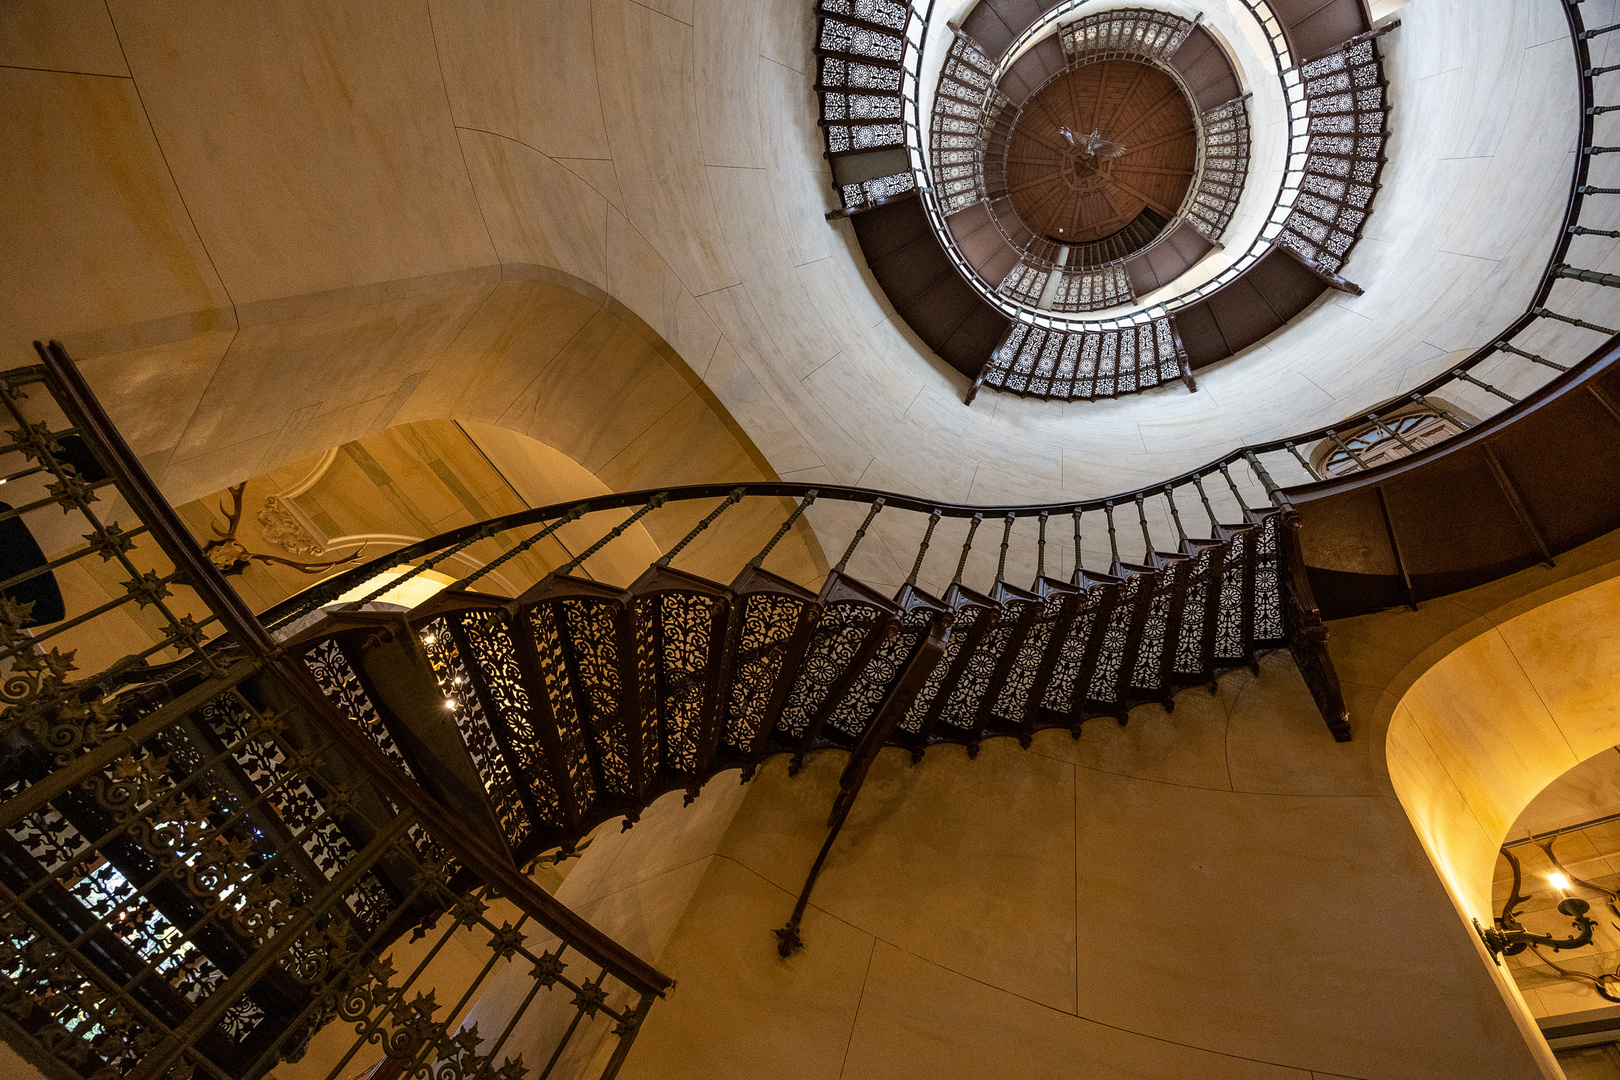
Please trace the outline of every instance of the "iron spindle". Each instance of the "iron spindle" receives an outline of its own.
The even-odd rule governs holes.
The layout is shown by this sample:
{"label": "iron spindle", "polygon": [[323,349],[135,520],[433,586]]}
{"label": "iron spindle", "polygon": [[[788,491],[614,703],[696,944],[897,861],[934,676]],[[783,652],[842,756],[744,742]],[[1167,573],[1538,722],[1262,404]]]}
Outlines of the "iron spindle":
{"label": "iron spindle", "polygon": [[[1608,274],[1587,269],[1577,268],[1566,264],[1558,267],[1555,275],[1560,278],[1575,280],[1612,288],[1620,288],[1620,275]],[[1607,189],[1587,189],[1593,192],[1605,191]]]}
{"label": "iron spindle", "polygon": [[1581,31],[1577,36],[1578,40],[1588,40],[1620,29],[1620,23],[1616,23],[1590,30]]}
{"label": "iron spindle", "polygon": [[464,589],[473,582],[526,551],[564,525],[579,519],[589,508],[589,503],[571,510],[556,521],[471,574],[453,583],[448,589],[455,590]]}
{"label": "iron spindle", "polygon": [[1323,478],[1313,466],[1302,456],[1294,442],[1290,441],[1284,444],[1286,448],[1298,462],[1307,474],[1314,480],[1322,480]]}
{"label": "iron spindle", "polygon": [[1517,355],[1538,364],[1549,367],[1561,372],[1568,372],[1568,367],[1549,360],[1543,357],[1518,348],[1509,344],[1505,341],[1497,341],[1494,346],[1500,351]]}
{"label": "iron spindle", "polygon": [[1593,229],[1577,225],[1570,225],[1567,230],[1570,235],[1593,235],[1614,238],[1620,238],[1620,231],[1614,230],[1605,230]]}
{"label": "iron spindle", "polygon": [[1110,573],[1117,577],[1123,576],[1117,547],[1115,526],[1113,516],[1113,500],[1107,500],[1104,505],[1111,555]]}
{"label": "iron spindle", "polygon": [[1478,380],[1460,368],[1453,371],[1453,376],[1483,389],[1512,404],[1516,404],[1519,400],[1491,385]]}
{"label": "iron spindle", "polygon": [[1008,513],[1005,518],[1003,536],[1001,542],[995,581],[999,583],[1004,580],[1005,563],[1010,541],[1010,534],[1015,518],[1014,514]]}
{"label": "iron spindle", "polygon": [[834,573],[842,573],[873,520],[883,507],[886,499],[880,497],[875,499],[862,523],[853,536],[842,557],[834,568]]}
{"label": "iron spindle", "polygon": [[1073,511],[1074,529],[1075,569],[1077,574],[1082,571],[1082,537],[1081,526],[1082,510],[1078,508]]}
{"label": "iron spindle", "polygon": [[1039,516],[1039,527],[1037,553],[1037,572],[1036,577],[1037,581],[1044,576],[1044,554],[1046,543],[1046,531],[1049,512],[1043,510]]}
{"label": "iron spindle", "polygon": [[975,533],[981,522],[983,517],[982,513],[975,513],[970,521],[969,528],[961,551],[957,568],[951,584],[960,584]]}
{"label": "iron spindle", "polygon": [[1261,484],[1272,504],[1289,511],[1292,507],[1291,502],[1272,478],[1255,453],[1251,450],[1245,449],[1242,454],[1252,473]]}
{"label": "iron spindle", "polygon": [[1379,430],[1393,438],[1410,452],[1415,453],[1418,448],[1414,445],[1395,427],[1385,425],[1375,413],[1369,413],[1368,418]]}
{"label": "iron spindle", "polygon": [[1138,512],[1140,526],[1144,540],[1144,555],[1143,560],[1144,564],[1151,564],[1154,548],[1145,512],[1144,494],[1138,493],[1135,497],[1135,501]]}
{"label": "iron spindle", "polygon": [[1240,511],[1247,511],[1247,505],[1243,495],[1230,474],[1227,463],[1222,462],[1217,467],[1225,479],[1237,502]]}
{"label": "iron spindle", "polygon": [[1211,538],[1217,537],[1219,530],[1219,523],[1203,486],[1201,474],[1194,474],[1193,481],[1211,523],[1212,532]]}
{"label": "iron spindle", "polygon": [[1607,105],[1603,106],[1594,106],[1588,107],[1585,111],[1586,115],[1599,115],[1620,109],[1620,105]]}
{"label": "iron spindle", "polygon": [[1593,156],[1611,153],[1620,152],[1620,147],[1600,146],[1595,145],[1583,148],[1583,155]]}
{"label": "iron spindle", "polygon": [[764,547],[748,564],[749,568],[757,569],[761,567],[765,559],[774,547],[786,534],[796,521],[815,500],[818,493],[814,488],[806,492],[805,496]]}
{"label": "iron spindle", "polygon": [[1460,417],[1443,407],[1431,403],[1424,395],[1414,394],[1413,401],[1456,426],[1459,431],[1466,430],[1472,426]]}
{"label": "iron spindle", "polygon": [[659,566],[668,566],[673,558],[698,535],[705,530],[727,509],[743,498],[744,488],[734,488],[722,503],[703,519],[666,553],[654,563]]}
{"label": "iron spindle", "polygon": [[[1539,317],[1552,319],[1582,328],[1613,336],[1617,331],[1601,326],[1553,312],[1545,308],[1534,308],[1531,313]],[[1620,231],[1608,231],[1600,233],[1595,230],[1580,230],[1583,232],[1620,238]]]}
{"label": "iron spindle", "polygon": [[398,578],[387,582],[355,603],[354,610],[358,610],[395,588],[421,574],[473,544],[489,538],[494,534],[494,530],[487,526],[467,539],[433,556]]}
{"label": "iron spindle", "polygon": [[1362,457],[1332,429],[1327,429],[1326,434],[1330,441],[1352,459],[1359,469],[1363,470],[1370,468]]}
{"label": "iron spindle", "polygon": [[915,585],[935,528],[942,517],[942,510],[936,509],[930,514],[924,536],[919,547],[912,569],[906,581],[906,585],[911,586]]}
{"label": "iron spindle", "polygon": [[[1601,194],[1620,194],[1620,188],[1590,186],[1583,185],[1576,188],[1577,192],[1582,195]],[[1620,64],[1599,69],[1600,73],[1620,69]]]}
{"label": "iron spindle", "polygon": [[648,513],[664,505],[668,498],[668,492],[658,492],[643,506],[580,554],[572,559],[563,567],[557,571],[558,577],[569,573],[577,566],[592,556]]}
{"label": "iron spindle", "polygon": [[1163,492],[1168,504],[1170,514],[1180,541],[1185,542],[1188,538],[1179,515],[1179,511],[1175,503],[1172,485],[1166,484]]}

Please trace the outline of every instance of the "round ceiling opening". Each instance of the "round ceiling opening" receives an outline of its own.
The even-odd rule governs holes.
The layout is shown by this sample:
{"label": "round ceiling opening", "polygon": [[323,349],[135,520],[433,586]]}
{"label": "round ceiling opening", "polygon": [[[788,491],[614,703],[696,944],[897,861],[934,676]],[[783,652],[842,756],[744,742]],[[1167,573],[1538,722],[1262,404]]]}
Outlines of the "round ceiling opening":
{"label": "round ceiling opening", "polygon": [[1009,139],[1006,170],[1007,190],[1017,216],[1032,233],[1060,244],[1088,244],[1114,237],[1124,240],[1129,251],[1149,244],[1179,212],[1195,172],[1197,137],[1192,104],[1174,77],[1156,66],[1127,59],[1107,59],[1073,68],[1051,81],[1023,105]]}

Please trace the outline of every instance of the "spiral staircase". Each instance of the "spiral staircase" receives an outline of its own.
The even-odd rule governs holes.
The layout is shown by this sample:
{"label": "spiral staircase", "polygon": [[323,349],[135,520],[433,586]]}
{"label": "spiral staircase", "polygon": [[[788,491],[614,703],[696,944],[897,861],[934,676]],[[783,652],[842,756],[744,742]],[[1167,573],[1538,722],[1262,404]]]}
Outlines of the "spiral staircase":
{"label": "spiral staircase", "polygon": [[[1130,716],[1287,647],[1335,739],[1352,733],[1326,646],[1323,620],[1419,603],[1531,566],[1620,527],[1620,338],[1587,303],[1620,278],[1569,264],[1571,236],[1616,234],[1580,222],[1620,189],[1593,182],[1597,106],[1588,41],[1620,25],[1587,30],[1569,6],[1584,121],[1565,226],[1531,306],[1488,345],[1437,378],[1333,426],[1236,448],[1195,471],[1116,497],[1050,505],[970,507],[857,488],[785,483],[672,487],[560,504],[462,527],[343,573],[267,612],[250,611],[188,535],[59,346],[41,347],[41,365],[3,373],[8,480],[47,473],[49,496],[0,515],[77,514],[86,544],[0,583],[0,659],[7,663],[0,738],[0,1034],[53,1077],[258,1077],[319,1047],[333,1077],[375,1063],[373,1077],[615,1074],[668,978],[558,902],[530,876],[540,857],[577,851],[604,822],[632,824],[656,798],[679,790],[689,799],[729,769],[747,780],[770,755],[848,754],[826,841],[778,945],[790,953],[817,873],[878,751],[980,744]],[[821,0],[818,80],[833,174],[876,278],[948,361],[980,371],[994,350],[1003,390],[1057,397],[1101,397],[1171,380],[1272,325],[1212,294],[1205,325],[1182,310],[1133,328],[1067,333],[1013,325],[978,299],[947,256],[904,167],[900,43],[913,10],[880,0]],[[1280,327],[1285,306],[1335,282],[1377,183],[1386,105],[1358,4],[1279,4],[1313,89],[1311,165],[1275,247],[1245,275]],[[680,569],[681,553],[743,500],[772,500],[786,515],[774,535],[726,581]],[[583,564],[647,515],[677,503],[711,505],[706,515],[627,587],[593,580]],[[865,509],[840,559],[817,585],[771,572],[770,553],[819,501]],[[893,595],[847,571],[879,513],[915,515],[924,525],[908,579]],[[563,525],[629,510],[567,564],[502,596],[480,582]],[[63,619],[18,600],[19,590],[78,560],[107,565],[127,594]],[[347,604],[339,598],[401,564],[415,577],[489,540],[502,545],[471,573],[411,611],[371,608],[396,579]],[[60,636],[133,611],[160,629],[153,646],[84,672]],[[423,940],[430,956],[458,940],[488,959],[459,1002],[435,1000],[421,967],[394,970],[392,955]],[[526,970],[532,987],[498,1033],[460,1026],[465,1004],[502,961]],[[936,595],[918,585],[939,525],[965,525],[949,584]],[[1017,3],[983,0],[965,31],[1004,50]],[[548,1063],[502,1056],[519,1021],[557,1036]],[[1444,418],[1452,434],[1432,447],[1406,444],[1404,420]],[[968,574],[976,538],[1001,526],[995,574]],[[1110,558],[1082,566],[1081,525],[1105,522]],[[1140,558],[1122,556],[1117,517],[1133,513],[1143,538]],[[1049,546],[1070,542],[1073,572],[1047,574]],[[134,510],[122,529],[97,508],[98,491]],[[1313,446],[1342,453],[1351,471],[1325,476]],[[1208,526],[1186,527],[1176,497],[1202,503]],[[987,73],[961,53],[963,84]]]}

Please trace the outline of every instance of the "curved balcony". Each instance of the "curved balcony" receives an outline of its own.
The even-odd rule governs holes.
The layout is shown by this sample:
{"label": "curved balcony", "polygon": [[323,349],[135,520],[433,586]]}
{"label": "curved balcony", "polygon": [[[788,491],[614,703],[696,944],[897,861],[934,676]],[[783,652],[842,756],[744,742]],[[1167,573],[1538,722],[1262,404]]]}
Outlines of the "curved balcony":
{"label": "curved balcony", "polygon": [[[900,51],[902,126],[910,151],[907,170],[841,187],[847,214],[881,216],[854,224],[875,276],[907,323],[948,362],[974,379],[967,401],[984,385],[1021,395],[1069,400],[1116,397],[1178,378],[1196,390],[1194,371],[1241,352],[1281,328],[1330,289],[1360,292],[1341,273],[1374,201],[1384,158],[1388,104],[1375,38],[1399,22],[1372,29],[1359,3],[1334,3],[1303,11],[1245,4],[1270,49],[1277,101],[1288,130],[1279,186],[1229,253],[1222,247],[1251,175],[1248,96],[1226,47],[1205,27],[1150,9],[1126,9],[1067,20],[1074,4],[1005,11],[986,0],[954,31],[931,96],[920,95],[931,7],[887,11],[891,52]],[[1141,189],[1143,177],[1166,178],[1166,163],[1135,164],[1137,184],[1077,178],[1074,149],[1053,141],[1067,124],[1037,102],[1041,92],[1097,63],[1130,62],[1163,71],[1194,106],[1197,149],[1192,181],[1175,207]],[[1126,132],[1137,109],[1164,107],[1156,101],[1115,102],[1105,112],[1081,109],[1069,121],[1115,114]],[[1107,365],[1126,339],[1156,343],[1151,357],[1123,368]],[[896,143],[861,157],[871,168],[899,168]],[[1080,232],[1078,206],[1094,198],[1091,227]],[[1355,31],[1315,56],[1324,34]],[[945,257],[915,242],[931,229]],[[835,176],[855,177],[852,162],[834,163]],[[988,352],[983,345],[998,325],[1003,335]],[[930,109],[924,154],[921,109]],[[1044,137],[1044,158],[1027,147]],[[1144,150],[1165,148],[1150,138]]]}

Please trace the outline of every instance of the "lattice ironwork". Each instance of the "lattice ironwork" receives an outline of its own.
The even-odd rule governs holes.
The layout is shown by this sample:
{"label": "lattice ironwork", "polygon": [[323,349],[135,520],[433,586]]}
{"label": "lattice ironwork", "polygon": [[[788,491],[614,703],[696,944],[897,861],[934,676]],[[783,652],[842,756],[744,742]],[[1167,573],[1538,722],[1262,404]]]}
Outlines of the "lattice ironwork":
{"label": "lattice ironwork", "polygon": [[1182,376],[1185,358],[1167,316],[1118,330],[1066,332],[1041,328],[1015,321],[987,364],[984,383],[1018,394],[1065,399],[1084,399],[1115,396],[1155,386]]}
{"label": "lattice ironwork", "polygon": [[441,618],[429,624],[420,637],[443,700],[443,706],[453,719],[505,835],[515,847],[528,838],[532,824],[519,794],[513,766],[500,747],[481,699],[472,682],[466,658],[452,635],[449,620]]}
{"label": "lattice ironwork", "polygon": [[1011,270],[997,287],[1000,292],[1016,302],[1031,306],[1037,305],[1052,273],[1051,264],[1022,261]]}
{"label": "lattice ironwork", "polygon": [[1120,58],[1167,62],[1181,46],[1194,27],[1194,22],[1163,11],[1143,9],[1120,9],[1084,17],[1059,26],[1059,39],[1070,66],[1107,59]]}
{"label": "lattice ironwork", "polygon": [[1100,267],[1061,271],[1050,309],[1059,312],[1076,312],[1100,310],[1129,303],[1135,296],[1122,263],[1112,263]]}
{"label": "lattice ironwork", "polygon": [[804,734],[812,719],[871,633],[875,631],[881,618],[880,610],[868,604],[844,601],[825,608],[791,689],[777,725],[779,731],[792,740],[797,740]]}
{"label": "lattice ironwork", "polygon": [[1000,99],[993,89],[994,64],[971,38],[959,33],[954,38],[941,69],[930,127],[930,161],[932,181],[943,212],[949,215],[985,198],[982,128],[986,119],[986,106]]}
{"label": "lattice ironwork", "polygon": [[1341,270],[1360,233],[1378,187],[1387,136],[1388,105],[1385,82],[1376,40],[1365,40],[1305,65],[1301,72],[1307,100],[1309,143],[1304,175],[1291,212],[1275,242],[1285,244],[1316,265],[1334,274]]}
{"label": "lattice ironwork", "polygon": [[621,704],[625,691],[621,675],[617,630],[621,610],[617,605],[580,600],[562,600],[560,604],[566,639],[572,648],[588,742],[593,749],[605,793],[622,798],[635,795],[628,742],[621,715]]}
{"label": "lattice ironwork", "polygon": [[1203,113],[1201,120],[1203,139],[1203,160],[1198,184],[1187,211],[1187,219],[1208,241],[1219,242],[1240,201],[1249,168],[1250,134],[1246,98],[1239,98]]}

